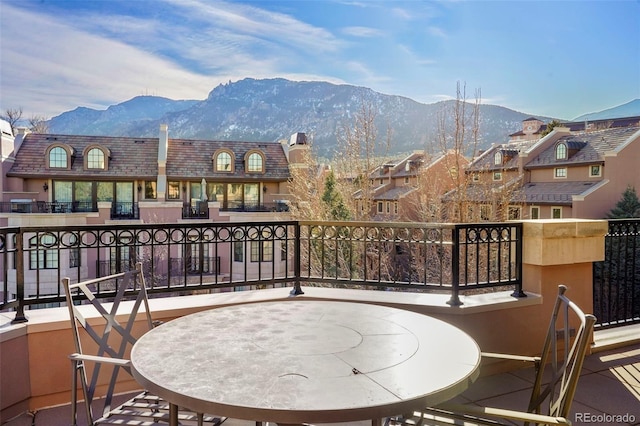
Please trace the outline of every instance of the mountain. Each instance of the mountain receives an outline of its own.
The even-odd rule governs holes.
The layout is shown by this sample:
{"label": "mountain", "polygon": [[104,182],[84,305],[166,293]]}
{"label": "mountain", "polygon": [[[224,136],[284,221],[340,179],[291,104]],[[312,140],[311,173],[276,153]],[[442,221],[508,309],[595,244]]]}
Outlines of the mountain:
{"label": "mountain", "polygon": [[[331,157],[337,144],[336,134],[343,125],[353,126],[354,118],[364,105],[372,106],[374,112],[378,137],[383,140],[390,131],[390,153],[397,153],[423,149],[435,152],[439,122],[442,112],[453,107],[456,101],[445,101],[432,104],[423,104],[405,97],[382,94],[367,88],[348,85],[337,85],[325,82],[295,82],[283,79],[269,79],[259,80],[249,78],[221,85],[213,89],[204,101],[177,101],[151,96],[138,97],[110,107],[103,111],[81,108],[66,112],[49,120],[50,133],[144,137],[157,136],[159,124],[168,123],[170,137],[222,140],[275,141],[286,139],[295,132],[303,132],[310,136],[319,154]],[[531,115],[492,105],[480,105],[479,148],[485,148],[496,142],[506,142],[509,134],[522,129],[522,121]],[[467,104],[467,111],[472,110],[472,104]],[[538,117],[545,122],[551,118]],[[466,132],[471,133],[469,125]]]}
{"label": "mountain", "polygon": [[573,121],[586,121],[597,120],[632,117],[640,116],[640,99],[636,99],[627,103],[611,108],[598,112],[586,114],[576,117]]}
{"label": "mountain", "polygon": [[167,98],[152,96],[139,96],[119,104],[110,106],[105,110],[98,110],[82,107],[64,113],[51,119],[49,123],[49,131],[53,133],[87,135],[120,136],[125,136],[129,130],[144,126],[147,122],[154,122],[169,113],[188,109],[200,101],[194,100],[172,100]]}

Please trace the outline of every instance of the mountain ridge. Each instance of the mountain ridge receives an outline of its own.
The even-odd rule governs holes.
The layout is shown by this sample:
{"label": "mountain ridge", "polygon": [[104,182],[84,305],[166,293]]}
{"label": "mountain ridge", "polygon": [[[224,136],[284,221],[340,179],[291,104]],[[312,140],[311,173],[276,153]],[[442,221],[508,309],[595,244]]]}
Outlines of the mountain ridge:
{"label": "mountain ridge", "polygon": [[[211,90],[204,100],[179,100],[150,96],[138,96],[100,111],[81,107],[52,118],[48,123],[51,133],[60,133],[110,136],[157,137],[159,124],[168,124],[171,138],[223,140],[274,141],[285,139],[297,132],[307,133],[320,154],[331,157],[337,145],[336,135],[341,125],[353,125],[353,121],[364,100],[374,108],[379,139],[383,139],[391,128],[392,154],[422,149],[432,152],[437,151],[438,121],[443,111],[457,101],[443,101],[431,104],[424,104],[403,96],[381,94],[365,87],[315,81],[295,82],[283,78],[267,79],[247,79],[221,84]],[[509,134],[521,130],[523,120],[534,115],[511,110],[502,106],[480,104],[479,149],[487,148],[493,143],[506,143]],[[536,117],[548,123],[551,117]]]}

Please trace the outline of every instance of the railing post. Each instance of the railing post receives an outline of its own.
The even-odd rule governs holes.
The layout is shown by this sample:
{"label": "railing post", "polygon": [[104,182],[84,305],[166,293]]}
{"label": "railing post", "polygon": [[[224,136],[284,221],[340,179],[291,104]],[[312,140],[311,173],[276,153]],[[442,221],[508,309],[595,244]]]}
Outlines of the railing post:
{"label": "railing post", "polygon": [[291,296],[295,296],[299,295],[304,294],[301,288],[300,282],[301,270],[301,241],[300,222],[297,220],[294,226],[295,231],[294,248],[294,286],[290,293]]}
{"label": "railing post", "polygon": [[12,322],[13,323],[21,323],[29,321],[25,315],[25,302],[24,279],[24,262],[23,239],[22,231],[16,232],[16,248],[15,246],[16,254],[15,260],[16,276],[16,297],[18,304],[16,308],[16,315]]}
{"label": "railing post", "polygon": [[[516,262],[515,267],[517,268],[516,275],[516,280],[517,280],[514,291],[510,296],[520,298],[528,296],[523,290],[522,275],[522,269],[523,231],[523,225],[521,221],[520,223],[514,224],[513,232],[516,232]],[[510,234],[510,244],[514,243],[513,242],[513,235]]]}
{"label": "railing post", "polygon": [[451,267],[452,279],[451,298],[446,302],[451,306],[460,306],[463,304],[459,298],[459,273],[460,269],[459,266],[460,258],[459,247],[460,230],[459,225],[455,225],[452,230],[452,252]]}

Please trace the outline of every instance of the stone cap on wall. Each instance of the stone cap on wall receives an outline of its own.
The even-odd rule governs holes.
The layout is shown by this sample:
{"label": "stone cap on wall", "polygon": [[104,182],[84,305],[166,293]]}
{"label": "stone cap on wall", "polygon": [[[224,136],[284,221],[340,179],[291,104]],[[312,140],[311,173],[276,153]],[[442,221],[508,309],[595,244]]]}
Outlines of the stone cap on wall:
{"label": "stone cap on wall", "polygon": [[604,260],[605,250],[604,238],[608,231],[608,220],[579,219],[551,219],[547,220],[523,220],[523,263],[543,266],[582,263],[600,261]]}

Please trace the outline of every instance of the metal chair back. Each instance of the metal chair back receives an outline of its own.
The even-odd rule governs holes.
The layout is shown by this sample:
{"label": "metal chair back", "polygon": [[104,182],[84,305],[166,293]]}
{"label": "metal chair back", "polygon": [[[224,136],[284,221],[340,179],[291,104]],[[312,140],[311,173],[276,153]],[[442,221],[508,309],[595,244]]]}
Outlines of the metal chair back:
{"label": "metal chair back", "polygon": [[545,414],[550,416],[568,418],[571,406],[577,387],[584,359],[592,338],[592,333],[596,318],[590,314],[586,314],[573,302],[565,296],[566,286],[560,285],[548,330],[541,355],[528,410],[530,413]]}
{"label": "metal chair back", "polygon": [[[71,356],[73,361],[75,357],[72,393],[72,413],[75,423],[77,398],[77,378],[79,374],[89,423],[93,424],[92,404],[100,383],[102,368],[108,365],[100,361],[95,363],[89,380],[85,366],[85,360],[77,355],[110,358],[117,361],[109,364],[113,367],[104,397],[103,415],[107,415],[112,410],[112,400],[115,391],[119,373],[121,369],[131,374],[127,359],[130,349],[136,341],[133,331],[139,313],[144,316],[144,333],[153,327],[147,296],[145,281],[141,263],[137,263],[133,270],[87,281],[72,283],[66,276],[62,280],[72,325],[72,329],[76,353]],[[106,286],[115,286],[116,292],[112,302],[103,304],[95,297],[95,289]],[[95,350],[90,354],[84,351],[81,335],[81,329],[90,337],[95,345]],[[126,315],[118,315],[118,310],[129,295],[134,294],[132,304]],[[77,305],[76,301],[88,301],[88,304]]]}

